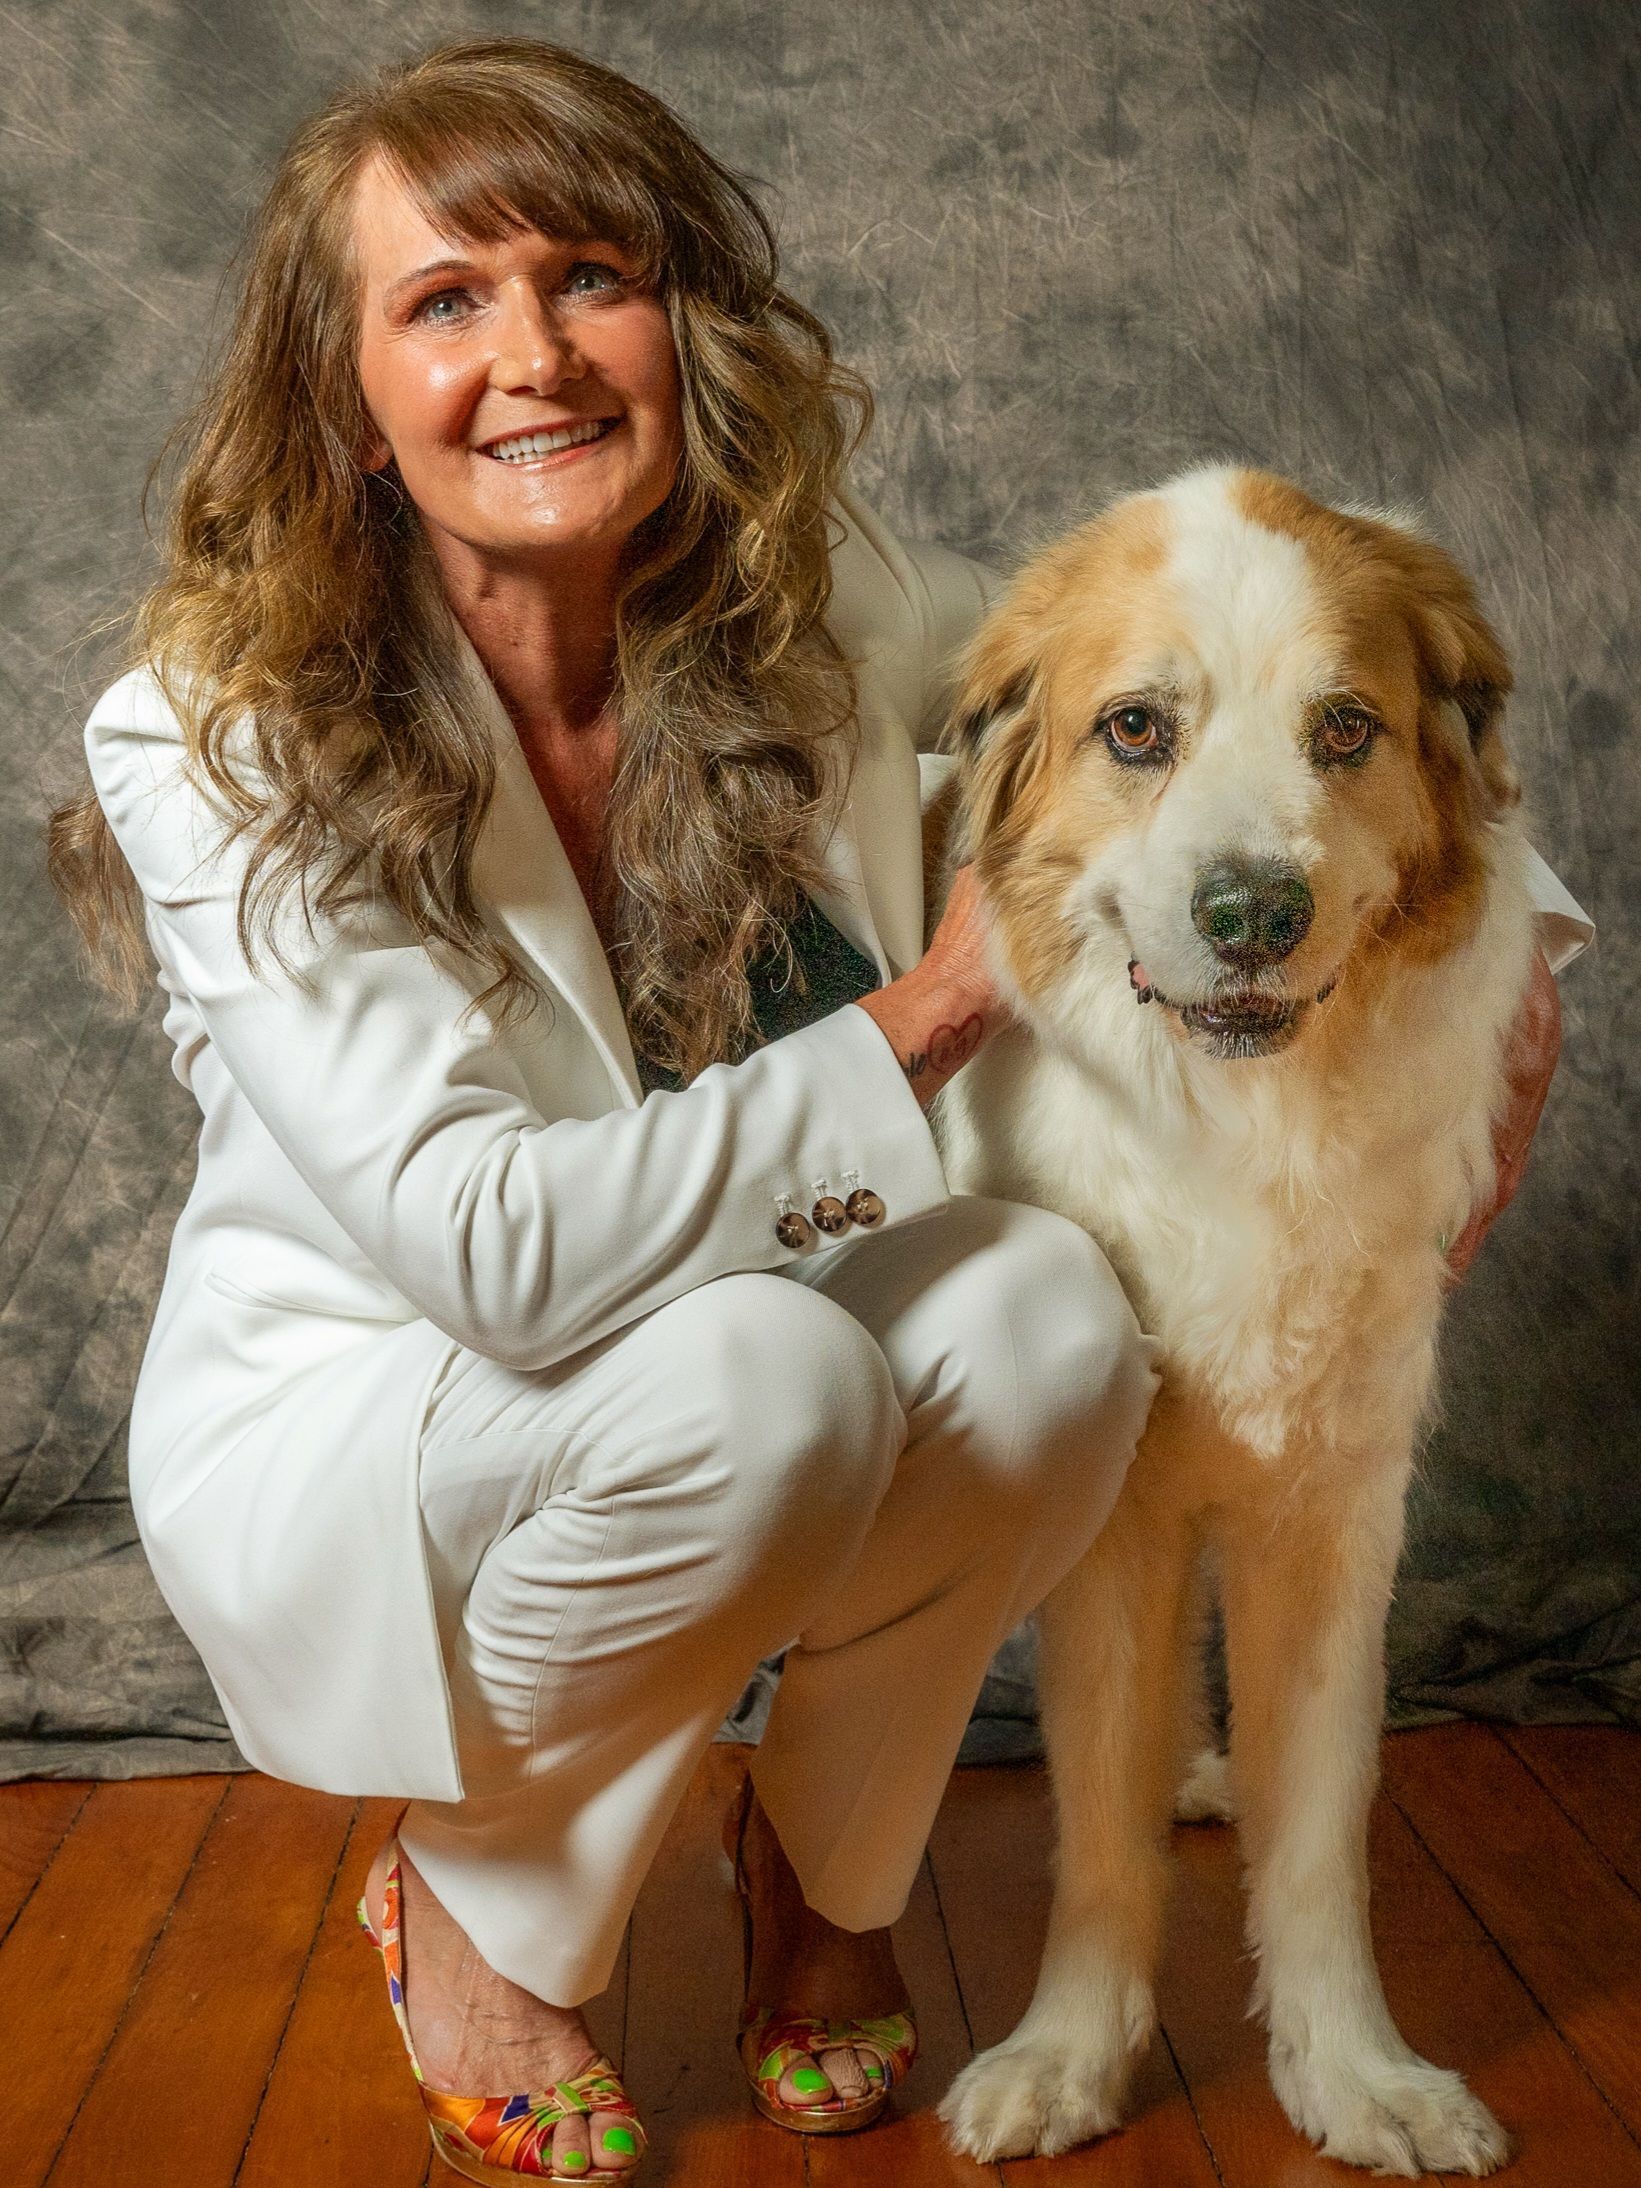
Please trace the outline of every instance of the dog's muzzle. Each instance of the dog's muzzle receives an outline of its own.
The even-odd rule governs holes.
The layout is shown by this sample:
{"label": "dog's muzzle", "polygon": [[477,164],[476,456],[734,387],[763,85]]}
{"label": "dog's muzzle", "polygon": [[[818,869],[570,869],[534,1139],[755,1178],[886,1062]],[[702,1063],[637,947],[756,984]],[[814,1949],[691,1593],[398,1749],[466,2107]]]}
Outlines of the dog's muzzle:
{"label": "dog's muzzle", "polygon": [[1156,986],[1138,959],[1128,960],[1129,980],[1139,1003],[1158,1002],[1177,1015],[1188,1032],[1199,1037],[1216,1055],[1231,1059],[1273,1054],[1286,1045],[1297,1029],[1302,1013],[1313,1003],[1324,1003],[1338,985],[1337,971],[1314,996],[1275,995],[1251,989],[1229,990],[1199,1001],[1184,1003],[1168,998]]}

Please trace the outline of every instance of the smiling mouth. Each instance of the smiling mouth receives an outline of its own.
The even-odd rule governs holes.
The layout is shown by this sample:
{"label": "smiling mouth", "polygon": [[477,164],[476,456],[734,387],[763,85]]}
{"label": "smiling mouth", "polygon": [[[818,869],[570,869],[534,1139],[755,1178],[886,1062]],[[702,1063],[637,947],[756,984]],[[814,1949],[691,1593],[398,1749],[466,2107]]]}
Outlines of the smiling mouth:
{"label": "smiling mouth", "polygon": [[605,437],[620,423],[617,418],[586,421],[555,429],[522,433],[495,441],[483,447],[479,452],[492,460],[511,465],[529,464],[544,457],[589,444]]}
{"label": "smiling mouth", "polygon": [[1156,986],[1138,959],[1128,960],[1129,979],[1138,1003],[1158,1002],[1178,1017],[1188,1033],[1198,1037],[1217,1057],[1232,1059],[1272,1054],[1285,1047],[1297,1029],[1300,1018],[1311,1005],[1323,1003],[1339,984],[1337,971],[1314,996],[1282,996],[1255,990],[1228,991],[1201,1001],[1182,1003],[1168,998]]}

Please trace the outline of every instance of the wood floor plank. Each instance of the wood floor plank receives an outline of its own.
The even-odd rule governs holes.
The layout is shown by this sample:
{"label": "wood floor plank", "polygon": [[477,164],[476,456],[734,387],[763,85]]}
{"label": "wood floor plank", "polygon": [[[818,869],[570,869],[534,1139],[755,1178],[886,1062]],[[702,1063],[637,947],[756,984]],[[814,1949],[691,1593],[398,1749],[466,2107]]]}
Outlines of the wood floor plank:
{"label": "wood floor plank", "polygon": [[1641,1893],[1641,1731],[1605,1726],[1499,1727],[1493,1728],[1635,1892]]}
{"label": "wood floor plank", "polygon": [[88,1798],[92,1787],[82,1780],[23,1781],[0,1788],[0,1940],[4,1939]]}
{"label": "wood floor plank", "polygon": [[1270,2088],[1262,2029],[1248,2018],[1249,1968],[1244,1949],[1240,1859],[1234,1831],[1224,1824],[1178,1827],[1173,1834],[1176,1865],[1159,1980],[1159,2000],[1171,2043],[1224,2188],[1267,2188],[1276,2180],[1285,2188],[1340,2188],[1341,2173],[1292,2128]]}
{"label": "wood floor plank", "polygon": [[1461,1724],[1396,1735],[1386,1744],[1386,1788],[1634,2136],[1641,2137],[1641,1903],[1562,1813],[1517,1757],[1484,1726]]}
{"label": "wood floor plank", "polygon": [[1382,1799],[1376,1806],[1372,1844],[1376,1937],[1388,2000],[1404,2035],[1423,2055],[1461,2072],[1511,2133],[1517,2150],[1508,2174],[1509,2188],[1565,2188],[1568,2183],[1599,2183],[1601,2188],[1641,2188],[1641,2153],[1448,1878],[1392,1802]]}
{"label": "wood floor plank", "polygon": [[644,2188],[801,2188],[804,2178],[803,2142],[754,2114],[733,2042],[742,1985],[739,1912],[719,1842],[719,1827],[745,1765],[745,1750],[726,1743],[711,1747],[689,1788],[640,1894],[631,1925],[625,2079],[651,2138]]}
{"label": "wood floor plank", "polygon": [[[0,2048],[8,2073],[6,2188],[174,2188],[444,2188],[380,1977],[352,1912],[365,1872],[398,1804],[341,1801],[252,1775],[72,1787],[57,1783],[0,1788],[0,1910],[16,1914],[0,1946]],[[1247,2020],[1237,1850],[1225,1827],[1183,1830],[1159,1992],[1164,2026],[1122,2133],[1060,2159],[978,2168],[948,2150],[932,2109],[971,2048],[1001,2039],[1029,1999],[1046,1918],[1050,1819],[1042,1771],[960,1772],[896,1941],[924,2038],[921,2058],[893,2119],[866,2135],[804,2145],[752,2113],[731,2039],[740,1986],[739,1918],[717,1841],[745,1751],[715,1746],[697,1776],[642,1895],[616,1981],[588,2013],[600,2041],[624,2066],[653,2138],[645,2177],[673,2188],[1245,2188],[1336,2188],[1345,2175],[1293,2133],[1268,2089],[1261,2031]],[[1372,1836],[1375,1930],[1390,2003],[1410,2043],[1463,2073],[1516,2137],[1511,2188],[1641,2188],[1641,2140],[1635,2124],[1641,1994],[1641,1902],[1632,1886],[1641,1738],[1589,1727],[1510,1733],[1466,1725],[1392,1738]],[[262,1882],[253,1922],[244,1893],[250,1869]]]}
{"label": "wood floor plank", "polygon": [[[1045,1931],[1049,1898],[1048,1859],[1051,1827],[1046,1774],[1038,1769],[960,1771],[941,1810],[931,1842],[930,1857],[974,2044],[983,2050],[1007,2035],[1030,2000]],[[1215,2170],[1165,2043],[1158,2039],[1136,2079],[1126,2128],[1103,2142],[1052,2160],[1006,2161],[1001,2172],[1011,2188],[1215,2188]]]}
{"label": "wood floor plank", "polygon": [[[1461,2071],[1518,2140],[1511,2188],[1563,2188],[1568,2181],[1600,2181],[1604,2188],[1641,2188],[1641,2155],[1448,1879],[1390,1801],[1375,1808],[1371,1847],[1374,1928],[1380,1966],[1392,2012],[1409,2041],[1428,2058]],[[1245,2017],[1248,1966],[1236,1954],[1240,1906],[1234,1833],[1223,1826],[1176,1831],[1180,1871],[1162,1983],[1163,2013],[1226,2188],[1263,2188],[1278,2178],[1285,2188],[1336,2188],[1341,2175],[1289,2126],[1268,2085],[1262,2031]]]}
{"label": "wood floor plank", "polygon": [[37,2188],[68,2131],[85,2089],[127,2009],[132,1989],[230,1782],[221,1774],[99,1784],[86,1800],[62,1845],[0,1947],[0,2054],[6,2077],[5,2153],[8,2188]]}
{"label": "wood floor plank", "polygon": [[967,2025],[929,1864],[926,1859],[894,1935],[896,1955],[917,2012],[920,2054],[902,2091],[896,2093],[892,2115],[863,2136],[812,2139],[808,2153],[810,2188],[988,2188],[996,2188],[997,2170],[958,2156],[947,2144],[933,2109],[970,2052]]}
{"label": "wood floor plank", "polygon": [[403,1804],[399,1800],[369,1799],[358,1802],[339,1869],[258,2111],[237,2188],[418,2188],[427,2172],[432,2147],[414,2080],[389,2002],[381,1962],[358,1925],[355,1909],[371,1862]]}
{"label": "wood floor plank", "polygon": [[[51,2188],[106,2188],[114,2160],[122,2188],[230,2188],[333,1882],[354,1803],[254,1773],[233,1777],[130,1999],[130,2005],[48,2178]],[[105,1879],[105,1889],[119,1889],[118,1875]]]}

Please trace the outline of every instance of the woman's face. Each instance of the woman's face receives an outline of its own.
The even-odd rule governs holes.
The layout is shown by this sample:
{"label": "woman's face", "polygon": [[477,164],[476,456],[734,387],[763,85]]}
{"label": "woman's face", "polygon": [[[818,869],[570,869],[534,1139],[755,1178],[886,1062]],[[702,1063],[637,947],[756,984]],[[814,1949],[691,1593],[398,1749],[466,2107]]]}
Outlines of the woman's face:
{"label": "woman's face", "polygon": [[376,437],[363,458],[375,470],[392,460],[429,529],[491,561],[516,562],[539,550],[616,550],[663,501],[675,477],[683,446],[677,361],[668,315],[659,298],[633,285],[634,259],[613,244],[522,231],[492,245],[455,240],[432,226],[403,183],[379,160],[362,172],[354,206],[355,245],[361,278],[360,375]]}

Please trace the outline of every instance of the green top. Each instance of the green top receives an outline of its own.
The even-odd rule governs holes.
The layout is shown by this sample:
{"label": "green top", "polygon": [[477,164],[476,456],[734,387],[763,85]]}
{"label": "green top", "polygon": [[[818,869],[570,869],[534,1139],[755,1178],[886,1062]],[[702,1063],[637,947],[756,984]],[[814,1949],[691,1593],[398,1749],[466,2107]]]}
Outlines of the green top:
{"label": "green top", "polygon": [[[804,1027],[879,988],[878,967],[853,946],[807,896],[786,928],[796,969],[794,976],[777,984],[783,970],[781,953],[771,950],[754,959],[748,968],[756,1026],[765,1040],[773,1040]],[[639,1078],[646,1093],[657,1089],[678,1090],[684,1082],[641,1054],[636,1056]],[[754,1039],[744,1053],[761,1044]]]}

